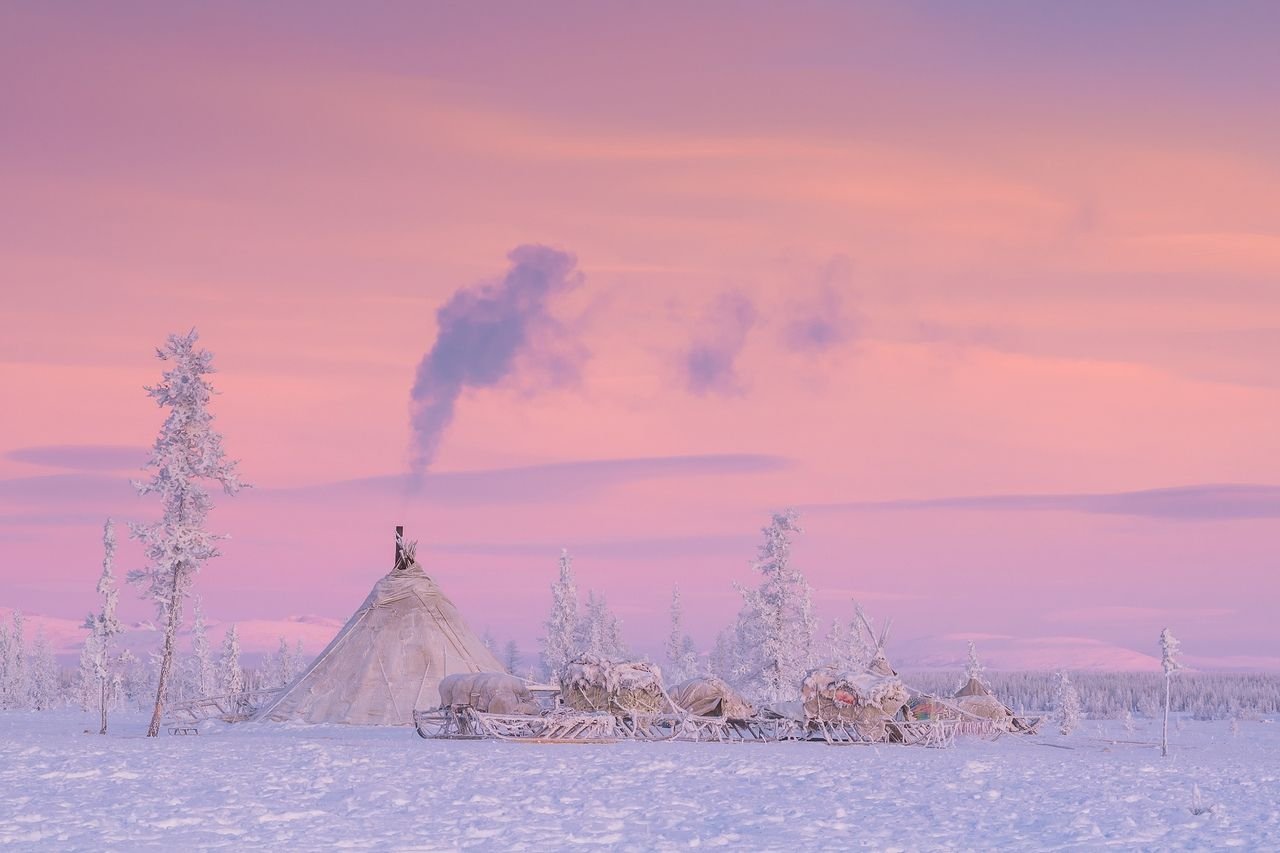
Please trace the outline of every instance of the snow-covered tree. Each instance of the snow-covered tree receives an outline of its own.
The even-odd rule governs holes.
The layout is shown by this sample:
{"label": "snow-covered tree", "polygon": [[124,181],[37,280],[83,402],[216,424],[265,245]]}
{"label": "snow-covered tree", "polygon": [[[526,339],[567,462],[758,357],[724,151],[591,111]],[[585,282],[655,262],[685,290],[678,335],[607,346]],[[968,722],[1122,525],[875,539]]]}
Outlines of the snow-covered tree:
{"label": "snow-covered tree", "polygon": [[78,663],[78,669],[76,678],[77,698],[81,710],[87,712],[97,707],[99,703],[99,686],[94,661],[96,655],[92,635],[88,635],[82,645]]}
{"label": "snow-covered tree", "polygon": [[0,620],[0,710],[9,708],[9,684],[11,676],[10,671],[11,641],[7,625]]}
{"label": "snow-covered tree", "polygon": [[578,628],[578,603],[576,585],[572,568],[572,560],[566,548],[559,558],[559,578],[551,584],[552,604],[550,615],[545,625],[546,635],[543,639],[543,662],[551,682],[556,682],[564,672],[567,663],[574,657],[576,649],[576,635]]}
{"label": "snow-covered tree", "polygon": [[107,518],[103,530],[104,554],[101,573],[96,588],[102,603],[99,612],[88,616],[84,625],[90,632],[85,642],[85,652],[89,657],[94,681],[97,687],[97,705],[100,715],[100,734],[107,734],[109,695],[119,686],[122,658],[115,648],[115,639],[124,631],[116,613],[119,594],[113,572],[117,542],[113,520]]}
{"label": "snow-covered tree", "polygon": [[207,626],[202,609],[202,603],[200,595],[194,595],[193,600],[193,627],[191,637],[191,680],[194,696],[205,697],[215,695],[218,685],[217,672],[207,634]]}
{"label": "snow-covered tree", "polygon": [[620,659],[626,656],[627,652],[621,637],[620,620],[609,610],[605,596],[596,594],[593,590],[588,592],[588,598],[585,611],[580,619],[575,638],[575,654],[587,653],[614,660]]}
{"label": "snow-covered tree", "polygon": [[718,633],[709,656],[709,668],[711,673],[731,684],[737,684],[736,667],[736,654],[735,633],[732,628],[725,628]]}
{"label": "snow-covered tree", "polygon": [[734,670],[742,689],[768,702],[798,698],[800,681],[813,663],[813,642],[817,624],[812,609],[810,587],[804,575],[790,566],[791,535],[801,531],[794,509],[773,514],[770,526],[763,528],[764,540],[753,566],[764,577],[759,587],[750,589],[737,585],[744,601],[735,628],[736,659]]}
{"label": "snow-covered tree", "polygon": [[1070,734],[1079,724],[1081,713],[1080,697],[1067,672],[1061,671],[1056,674],[1057,683],[1056,690],[1056,701],[1060,733],[1065,736]]}
{"label": "snow-covered tree", "polygon": [[846,672],[859,672],[865,670],[870,663],[873,653],[864,636],[864,626],[862,622],[866,617],[855,604],[855,617],[847,622],[838,618],[833,620],[825,638],[825,647],[821,662],[827,665]]}
{"label": "snow-covered tree", "polygon": [[163,518],[152,524],[131,523],[131,536],[142,541],[149,567],[130,573],[129,580],[143,587],[145,595],[155,603],[163,634],[155,704],[146,736],[157,737],[176,652],[176,636],[181,624],[184,600],[201,565],[220,554],[215,542],[222,537],[206,530],[204,525],[213,503],[201,480],[217,482],[229,496],[244,486],[235,472],[235,463],[225,458],[221,436],[213,427],[213,417],[207,409],[214,390],[206,376],[214,371],[211,352],[196,347],[198,336],[194,329],[185,335],[170,335],[163,349],[157,349],[158,358],[171,364],[158,385],[146,388],[148,395],[169,412],[155,442],[147,467],[153,471],[150,480],[134,483],[141,494],[159,494],[163,509]]}
{"label": "snow-covered tree", "polygon": [[672,602],[670,611],[671,629],[665,647],[667,662],[665,673],[667,682],[672,686],[698,674],[701,668],[696,648],[691,637],[683,629],[683,609],[679,585],[674,585],[672,595]]}
{"label": "snow-covered tree", "polygon": [[965,673],[966,681],[971,680],[975,680],[988,689],[990,689],[990,685],[985,676],[985,668],[981,663],[977,655],[975,643],[971,639],[968,643],[968,656]]}
{"label": "snow-covered tree", "polygon": [[517,644],[514,639],[510,639],[505,645],[503,649],[503,663],[508,672],[513,675],[517,674],[521,659],[521,655]]}
{"label": "snow-covered tree", "polygon": [[14,610],[11,617],[11,628],[7,631],[0,623],[0,709],[14,709],[27,707],[29,698],[28,657],[24,642],[24,618],[21,612]]}
{"label": "snow-covered tree", "polygon": [[490,628],[486,626],[480,640],[486,649],[496,656],[498,654],[497,641]]}
{"label": "snow-covered tree", "polygon": [[28,694],[25,707],[38,711],[49,710],[57,706],[60,698],[60,686],[59,669],[51,647],[42,630],[38,630],[29,658]]}
{"label": "snow-covered tree", "polygon": [[1175,637],[1167,626],[1161,632],[1159,642],[1162,654],[1162,668],[1164,676],[1165,699],[1162,732],[1162,756],[1168,756],[1168,726],[1171,692],[1171,682],[1174,675],[1181,667],[1177,658],[1180,651],[1180,643]]}
{"label": "snow-covered tree", "polygon": [[240,660],[240,647],[237,626],[233,624],[228,628],[224,641],[219,666],[220,684],[221,692],[226,695],[242,692],[245,688],[244,673]]}
{"label": "snow-covered tree", "polygon": [[298,657],[288,643],[284,636],[279,636],[277,650],[266,656],[263,660],[258,673],[260,686],[269,689],[284,687],[292,683],[299,670]]}

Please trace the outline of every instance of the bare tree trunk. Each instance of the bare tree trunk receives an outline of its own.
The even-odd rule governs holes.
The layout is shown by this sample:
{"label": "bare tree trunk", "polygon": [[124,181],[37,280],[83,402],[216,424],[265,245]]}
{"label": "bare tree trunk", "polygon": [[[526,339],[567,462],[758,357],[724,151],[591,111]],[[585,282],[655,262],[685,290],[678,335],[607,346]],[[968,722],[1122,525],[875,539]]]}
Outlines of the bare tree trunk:
{"label": "bare tree trunk", "polygon": [[101,726],[99,734],[105,735],[107,732],[107,706],[108,694],[107,685],[108,679],[104,677],[100,679],[100,706]]}
{"label": "bare tree trunk", "polygon": [[156,699],[152,717],[147,730],[146,737],[158,737],[175,649],[177,627],[181,616],[181,598],[179,594],[179,579],[182,567],[174,566],[173,578],[162,648],[162,655]]}
{"label": "bare tree trunk", "polygon": [[1168,721],[1170,701],[1170,678],[1166,673],[1165,680],[1165,698],[1163,724],[1162,739],[1162,756],[1168,757]]}

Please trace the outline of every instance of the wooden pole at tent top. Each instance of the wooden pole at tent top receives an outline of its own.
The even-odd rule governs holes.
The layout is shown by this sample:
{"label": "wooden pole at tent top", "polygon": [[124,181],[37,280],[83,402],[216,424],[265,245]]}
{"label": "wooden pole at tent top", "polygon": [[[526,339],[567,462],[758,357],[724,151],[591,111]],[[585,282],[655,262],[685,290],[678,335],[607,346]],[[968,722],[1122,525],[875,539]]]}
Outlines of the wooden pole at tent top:
{"label": "wooden pole at tent top", "polygon": [[402,525],[395,526],[395,555],[394,570],[401,570],[404,557],[403,552],[403,533],[404,529]]}

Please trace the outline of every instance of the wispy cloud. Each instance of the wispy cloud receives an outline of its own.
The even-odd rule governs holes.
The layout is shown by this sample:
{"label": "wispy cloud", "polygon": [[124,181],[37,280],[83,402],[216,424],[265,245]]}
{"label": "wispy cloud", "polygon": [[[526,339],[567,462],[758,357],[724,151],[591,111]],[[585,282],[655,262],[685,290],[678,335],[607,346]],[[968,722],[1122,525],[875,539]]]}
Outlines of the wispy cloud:
{"label": "wispy cloud", "polygon": [[1233,615],[1234,610],[1222,608],[1162,608],[1120,605],[1102,605],[1089,607],[1067,609],[1055,611],[1045,614],[1045,619],[1053,622],[1130,624],[1134,622],[1147,622],[1182,621],[1221,618]]}
{"label": "wispy cloud", "polygon": [[825,601],[861,602],[866,601],[903,601],[919,599],[919,595],[864,589],[838,588],[822,588],[815,591],[813,596],[816,600]]}
{"label": "wispy cloud", "polygon": [[0,481],[0,501],[21,503],[25,506],[44,503],[82,505],[95,502],[136,499],[137,495],[127,478],[103,474],[69,473],[5,479]]}
{"label": "wispy cloud", "polygon": [[757,319],[757,312],[752,302],[745,294],[738,291],[731,291],[720,294],[700,322],[693,343],[683,356],[682,364],[687,389],[696,395],[741,393],[743,389],[737,373],[736,360],[745,344],[747,336]]}
{"label": "wispy cloud", "polygon": [[[751,475],[781,470],[792,464],[786,457],[760,454],[710,454],[700,455],[584,460],[494,469],[435,472],[422,480],[411,474],[382,475],[296,487],[259,487],[237,499],[242,503],[269,500],[392,499],[397,501],[478,505],[554,501],[591,494],[616,485],[647,480]],[[0,503],[20,504],[25,511],[44,505],[65,512],[62,508],[140,500],[127,478],[102,474],[70,473],[0,480]],[[76,516],[59,514],[48,516],[10,516],[14,527],[24,526],[23,517],[33,524],[59,524]]]}
{"label": "wispy cloud", "polygon": [[8,460],[47,467],[80,471],[117,471],[141,469],[147,460],[149,451],[145,448],[132,446],[80,444],[76,445],[49,445],[18,448],[5,452],[4,457]]}
{"label": "wispy cloud", "polygon": [[383,475],[291,489],[257,489],[260,495],[305,495],[313,497],[391,497],[427,503],[474,504],[513,503],[556,500],[579,496],[624,483],[663,478],[745,475],[779,470],[791,464],[784,457],[755,454],[711,454],[706,455],[588,460],[475,471],[440,471],[420,480],[411,475]]}
{"label": "wispy cloud", "polygon": [[755,537],[750,534],[709,535],[694,536],[652,537],[576,541],[512,542],[463,542],[428,544],[421,547],[428,552],[446,554],[531,557],[553,560],[562,547],[568,547],[573,556],[588,559],[636,560],[646,561],[671,557],[695,557],[734,554],[751,555]]}
{"label": "wispy cloud", "polygon": [[1205,484],[1113,493],[1004,494],[884,501],[857,501],[809,505],[803,508],[811,512],[836,511],[911,511],[950,509],[1002,512],[1044,511],[1129,516],[1181,520],[1220,520],[1280,517],[1280,487],[1268,485],[1234,484]]}

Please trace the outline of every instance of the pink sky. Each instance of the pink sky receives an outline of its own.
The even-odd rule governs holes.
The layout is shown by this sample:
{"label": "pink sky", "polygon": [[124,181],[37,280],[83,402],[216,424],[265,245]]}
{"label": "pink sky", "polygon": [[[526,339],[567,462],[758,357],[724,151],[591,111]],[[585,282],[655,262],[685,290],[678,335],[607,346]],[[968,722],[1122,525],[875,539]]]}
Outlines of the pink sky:
{"label": "pink sky", "polygon": [[[140,388],[160,375],[153,347],[194,325],[217,356],[217,421],[254,492],[218,502],[210,523],[233,537],[198,580],[210,616],[225,623],[313,614],[344,619],[388,566],[391,525],[406,523],[432,570],[476,627],[535,648],[560,547],[574,551],[581,585],[605,593],[635,648],[660,648],[672,583],[681,583],[694,636],[704,649],[737,608],[731,581],[747,582],[759,530],[775,507],[799,506],[806,531],[795,547],[825,619],[848,615],[855,596],[875,615],[893,617],[900,656],[929,662],[959,659],[974,635],[1006,666],[1145,665],[1166,622],[1203,664],[1280,666],[1272,608],[1280,596],[1280,381],[1280,118],[1275,6],[814,4],[380,6],[379,16],[327,4],[221,4],[216,10],[9,5],[0,11],[0,396],[0,606],[67,619],[93,607],[103,517],[144,518],[155,510],[127,487],[161,418]],[[513,248],[533,243],[573,254],[581,282],[547,300],[546,324],[501,383],[463,389],[419,496],[398,487],[410,460],[409,395],[419,363],[437,340],[437,311],[460,289],[503,277]],[[551,376],[548,351],[575,369]],[[126,593],[133,619],[150,611]],[[129,542],[122,569],[141,559]]]}

